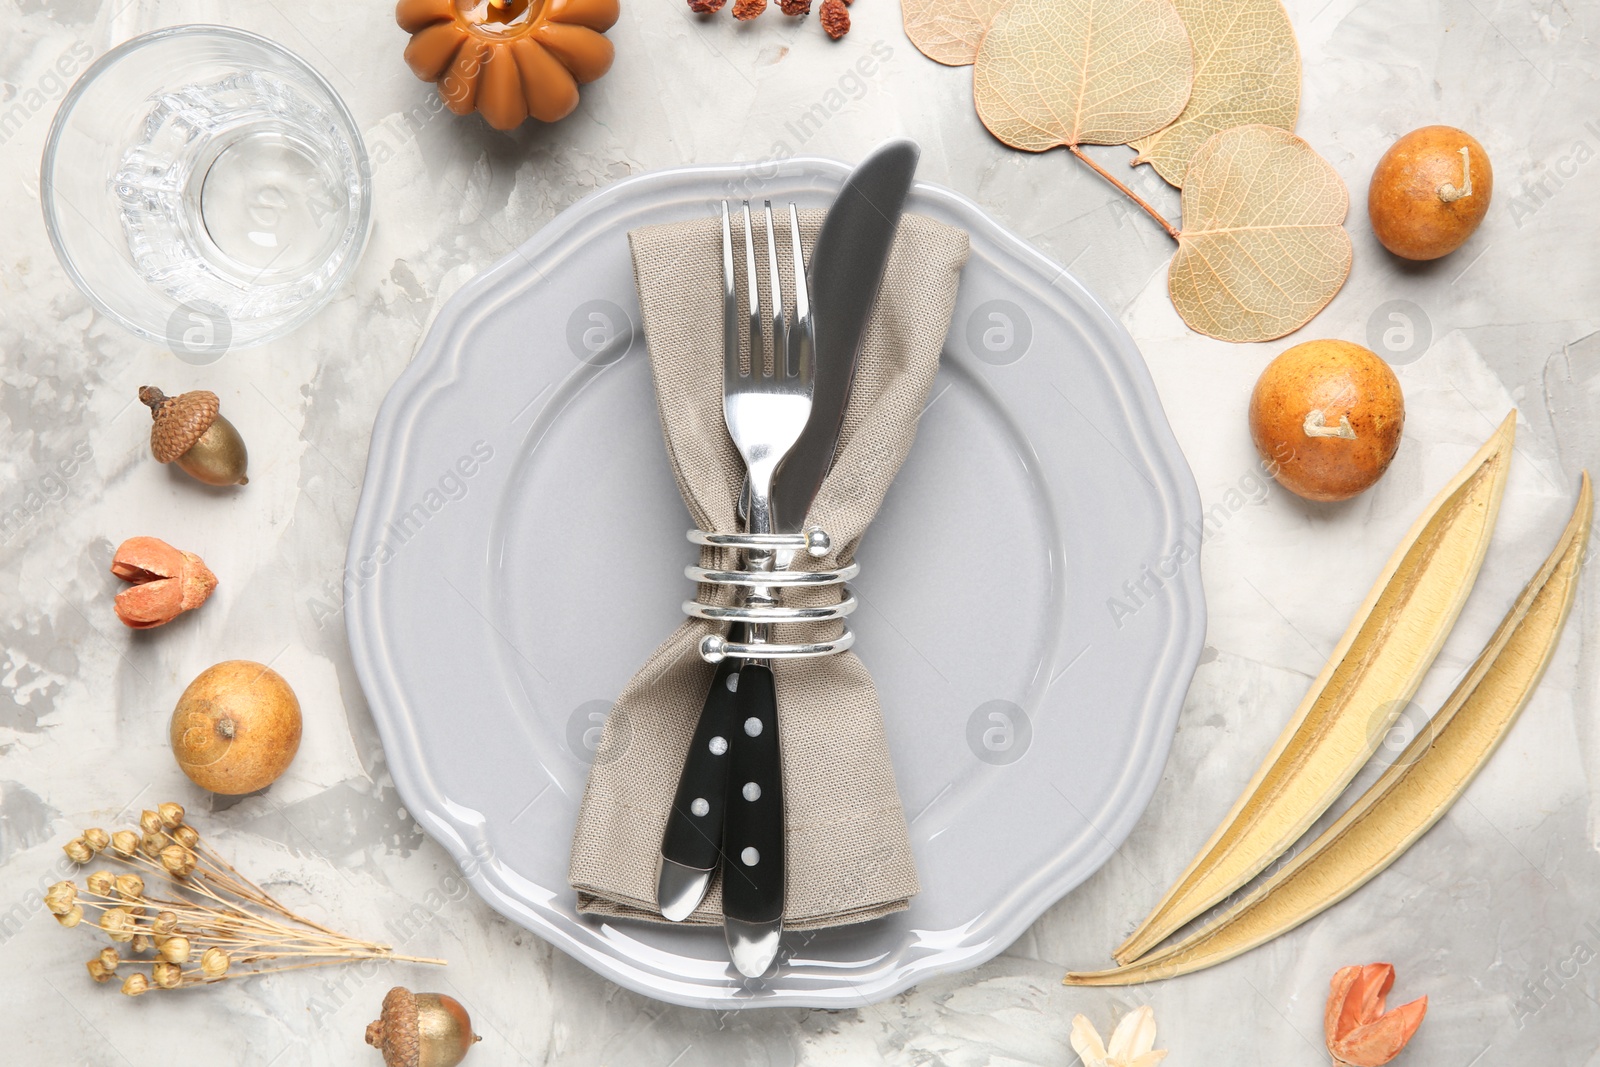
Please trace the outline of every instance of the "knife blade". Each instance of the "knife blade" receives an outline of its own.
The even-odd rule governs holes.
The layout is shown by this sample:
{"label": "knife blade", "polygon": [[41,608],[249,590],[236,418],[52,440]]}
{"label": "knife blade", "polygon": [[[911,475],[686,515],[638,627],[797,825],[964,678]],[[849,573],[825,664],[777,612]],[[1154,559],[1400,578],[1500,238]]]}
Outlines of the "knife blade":
{"label": "knife blade", "polygon": [[[815,371],[811,412],[802,435],[779,470],[773,496],[776,530],[792,534],[804,530],[811,504],[832,465],[853,386],[865,330],[879,288],[920,153],[914,142],[899,139],[881,146],[855,167],[824,219],[806,271],[815,326]],[[738,727],[730,754],[722,843],[724,928],[731,958],[740,974],[757,978],[771,969],[780,948],[786,885],[784,801],[775,680],[769,666],[750,662],[741,669],[736,695]],[[778,553],[777,567],[786,567],[793,553]]]}

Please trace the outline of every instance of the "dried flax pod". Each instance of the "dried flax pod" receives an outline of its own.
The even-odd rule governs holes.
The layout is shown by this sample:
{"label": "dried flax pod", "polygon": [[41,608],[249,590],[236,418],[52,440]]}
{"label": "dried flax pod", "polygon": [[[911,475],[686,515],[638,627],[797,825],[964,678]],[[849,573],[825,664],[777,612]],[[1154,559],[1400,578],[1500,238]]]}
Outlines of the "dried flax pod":
{"label": "dried flax pod", "polygon": [[1489,440],[1420,516],[1384,569],[1318,678],[1223,823],[1145,920],[1113,954],[1119,964],[1136,960],[1250,880],[1290,847],[1335,800],[1374,752],[1433,662],[1473,586],[1494,528],[1511,460],[1516,412],[1511,412]]}
{"label": "dried flax pod", "polygon": [[1225,961],[1290,931],[1357,890],[1384,870],[1426,833],[1464,792],[1506,736],[1542,678],[1572,606],[1588,542],[1593,504],[1590,480],[1585,471],[1575,509],[1554,550],[1526,586],[1460,684],[1431,721],[1352,807],[1283,869],[1207,927],[1175,945],[1117,969],[1065,976],[1070,985],[1125,985],[1186,974]]}

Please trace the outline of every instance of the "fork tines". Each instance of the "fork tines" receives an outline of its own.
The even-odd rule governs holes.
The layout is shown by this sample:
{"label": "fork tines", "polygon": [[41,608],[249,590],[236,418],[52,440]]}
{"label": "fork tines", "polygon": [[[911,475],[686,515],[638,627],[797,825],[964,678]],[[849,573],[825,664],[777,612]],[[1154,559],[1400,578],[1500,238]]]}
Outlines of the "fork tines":
{"label": "fork tines", "polygon": [[778,373],[792,378],[809,370],[799,365],[808,353],[795,334],[796,327],[805,328],[810,318],[809,298],[797,208],[793,201],[789,205],[791,250],[794,268],[795,321],[791,322],[786,313],[778,261],[772,202],[764,201],[771,329],[770,342],[764,328],[752,214],[749,200],[742,203],[745,268],[750,345],[748,370],[741,358],[735,366],[732,354],[740,351],[734,248],[729,203],[722,201],[723,258],[725,289],[725,352],[729,353],[728,377],[744,377],[756,373],[769,378]]}

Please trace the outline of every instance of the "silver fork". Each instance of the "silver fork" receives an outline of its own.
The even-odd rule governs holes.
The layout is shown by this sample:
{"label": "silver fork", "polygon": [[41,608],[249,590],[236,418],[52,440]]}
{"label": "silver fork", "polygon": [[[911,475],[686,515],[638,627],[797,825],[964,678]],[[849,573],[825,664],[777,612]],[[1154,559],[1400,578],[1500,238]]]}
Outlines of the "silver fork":
{"label": "silver fork", "polygon": [[[789,204],[795,312],[792,322],[786,316],[770,200],[765,205],[771,336],[770,350],[765,343],[750,203],[743,204],[750,346],[750,370],[741,367],[734,251],[728,205],[723,203],[725,310],[724,416],[727,429],[746,466],[749,492],[747,533],[768,536],[777,529],[771,494],[778,469],[805,429],[812,408],[814,331],[796,206]],[[741,974],[757,978],[771,967],[781,939],[785,881],[783,794],[778,746],[776,689],[769,660],[751,657],[740,669],[737,688],[741,729],[732,746],[722,853],[724,926],[731,959]],[[788,562],[769,550],[749,550],[749,570],[769,571]],[[751,586],[746,601],[747,607],[773,607],[776,602],[772,586]],[[770,625],[763,623],[747,624],[747,643],[754,645],[770,643]]]}

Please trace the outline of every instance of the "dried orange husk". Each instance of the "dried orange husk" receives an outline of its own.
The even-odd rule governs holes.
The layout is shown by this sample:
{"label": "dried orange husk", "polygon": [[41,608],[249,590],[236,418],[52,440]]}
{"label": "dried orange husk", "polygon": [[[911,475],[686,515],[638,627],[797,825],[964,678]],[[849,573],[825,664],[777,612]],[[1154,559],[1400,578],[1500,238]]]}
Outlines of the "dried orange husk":
{"label": "dried orange husk", "polygon": [[1212,135],[1197,151],[1183,181],[1180,246],[1169,267],[1169,296],[1188,327],[1222,341],[1251,342],[1275,339],[1299,329],[1328,304],[1347,279],[1352,259],[1352,243],[1342,226],[1348,210],[1348,192],[1337,172],[1302,139],[1277,127],[1257,124],[1237,127]]}
{"label": "dried orange husk", "polygon": [[1514,410],[1466,466],[1449,482],[1417,520],[1386,565],[1331,656],[1272,749],[1218,829],[1152,911],[1112,956],[1121,964],[1135,960],[1246,883],[1290,847],[1335,800],[1374,752],[1433,662],[1475,582],[1494,527],[1512,457],[1516,414]]}
{"label": "dried orange husk", "polygon": [[995,16],[979,47],[974,68],[974,99],[979,116],[993,135],[1012,147],[1037,152],[1060,146],[1122,144],[1160,129],[1178,117],[1190,95],[1195,60],[1188,35],[1170,0],[1010,0]]}
{"label": "dried orange husk", "polygon": [[902,18],[906,34],[917,48],[932,60],[951,66],[969,65],[974,62],[981,40],[999,9],[1005,4],[1006,0],[902,0]]}
{"label": "dried orange husk", "polygon": [[1171,947],[1114,970],[1066,975],[1068,985],[1122,985],[1183,975],[1230,959],[1289,931],[1350,895],[1388,867],[1443,816],[1496,751],[1539,683],[1552,656],[1573,603],[1587,547],[1593,503],[1590,479],[1584,472],[1575,509],[1553,551],[1522,592],[1460,684],[1429,723],[1375,783],[1340,818],[1286,866],[1210,925]]}
{"label": "dried orange husk", "polygon": [[1148,163],[1171,185],[1182,187],[1186,170],[1202,144],[1215,133],[1240,125],[1263,124],[1293,131],[1300,98],[1300,62],[1294,31],[1281,0],[1172,0],[1193,42],[1196,62],[1193,90],[1183,111],[1172,124],[1131,144],[1138,154],[1132,163]]}

